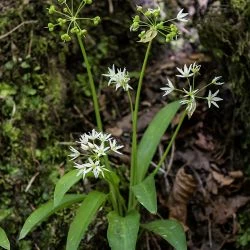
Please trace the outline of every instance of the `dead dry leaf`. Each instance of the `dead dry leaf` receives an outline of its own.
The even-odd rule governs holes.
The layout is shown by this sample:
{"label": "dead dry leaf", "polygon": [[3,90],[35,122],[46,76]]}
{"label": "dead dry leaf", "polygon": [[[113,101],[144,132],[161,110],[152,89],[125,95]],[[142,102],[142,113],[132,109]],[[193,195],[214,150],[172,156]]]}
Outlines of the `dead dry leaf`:
{"label": "dead dry leaf", "polygon": [[236,179],[241,178],[244,176],[242,171],[238,170],[239,171],[232,171],[228,173],[229,175],[230,176]]}
{"label": "dead dry leaf", "polygon": [[106,131],[116,137],[120,137],[123,133],[123,130],[121,128],[117,127],[113,127],[111,128],[107,128]]}
{"label": "dead dry leaf", "polygon": [[198,138],[195,142],[195,145],[204,150],[209,151],[213,151],[215,148],[215,144],[214,146],[213,139],[209,136],[205,136],[204,134],[200,133],[197,134]]}
{"label": "dead dry leaf", "polygon": [[[224,196],[220,196],[213,204],[212,212],[213,218],[213,223],[222,224],[226,223],[228,219],[233,217],[235,215],[239,208],[240,208],[245,205],[250,201],[250,197],[242,196],[239,195],[228,199],[227,200]],[[209,210],[212,208],[208,209]]]}
{"label": "dead dry leaf", "polygon": [[212,171],[212,175],[214,179],[214,181],[215,179],[217,183],[220,184],[221,188],[223,186],[227,186],[231,185],[234,181],[235,179],[229,176],[226,176],[215,171]]}

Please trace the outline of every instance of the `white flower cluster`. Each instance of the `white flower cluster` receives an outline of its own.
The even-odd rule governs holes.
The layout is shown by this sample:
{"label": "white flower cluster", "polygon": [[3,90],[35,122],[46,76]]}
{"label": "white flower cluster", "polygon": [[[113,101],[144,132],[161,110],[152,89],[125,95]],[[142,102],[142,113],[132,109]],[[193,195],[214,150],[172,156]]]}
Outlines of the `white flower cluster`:
{"label": "white flower cluster", "polygon": [[92,132],[83,134],[77,142],[79,145],[77,150],[72,146],[70,147],[71,153],[69,156],[71,157],[75,164],[75,167],[80,170],[77,175],[83,174],[83,179],[87,173],[92,172],[97,179],[101,173],[104,178],[104,171],[110,171],[102,164],[103,160],[103,156],[104,156],[112,152],[116,153],[121,154],[118,150],[124,146],[117,145],[117,141],[110,136],[112,135],[99,132],[93,129]]}
{"label": "white flower cluster", "polygon": [[114,64],[112,67],[113,68],[108,68],[108,74],[102,74],[105,76],[110,78],[108,84],[108,86],[112,84],[115,84],[116,86],[116,90],[121,87],[126,91],[133,88],[127,83],[130,81],[129,73],[125,70],[127,69],[125,67],[123,70],[118,68],[116,71]]}
{"label": "white flower cluster", "polygon": [[[220,101],[224,100],[216,95],[220,92],[219,91],[218,89],[213,95],[210,89],[207,97],[203,97],[198,95],[199,92],[204,89],[211,85],[222,85],[225,83],[223,82],[218,82],[221,78],[221,76],[216,77],[209,83],[204,87],[200,89],[195,89],[194,85],[195,79],[195,78],[199,73],[200,67],[202,66],[195,64],[197,63],[192,63],[189,67],[185,64],[183,69],[177,68],[177,69],[180,74],[176,75],[177,77],[182,78],[187,78],[188,83],[189,87],[189,90],[184,89],[182,90],[174,87],[173,83],[168,79],[167,78],[167,82],[167,86],[160,89],[166,92],[162,95],[165,96],[169,94],[174,91],[176,91],[183,94],[182,98],[180,102],[183,105],[187,105],[186,107],[187,113],[189,117],[190,118],[194,112],[197,106],[196,101],[198,99],[204,99],[208,102],[208,107],[210,108],[212,104],[218,108],[219,108],[217,102]],[[190,77],[193,77],[192,81],[190,81]]]}

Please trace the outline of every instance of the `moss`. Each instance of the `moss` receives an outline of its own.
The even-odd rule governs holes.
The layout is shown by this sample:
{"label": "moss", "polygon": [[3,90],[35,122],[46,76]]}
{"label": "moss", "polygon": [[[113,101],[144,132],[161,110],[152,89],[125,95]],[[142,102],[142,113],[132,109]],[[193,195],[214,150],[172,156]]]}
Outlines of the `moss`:
{"label": "moss", "polygon": [[226,83],[232,90],[235,101],[235,110],[234,110],[236,121],[235,133],[239,133],[236,131],[242,131],[244,135],[240,140],[240,147],[242,151],[235,151],[237,165],[243,167],[250,162],[250,158],[247,149],[250,144],[250,135],[248,131],[250,131],[250,112],[249,108],[250,104],[250,94],[249,90],[250,76],[249,67],[250,69],[250,50],[249,46],[250,42],[250,6],[243,0],[232,0],[230,4],[220,1],[218,5],[211,6],[208,12],[200,22],[198,26],[201,43],[205,48],[213,53],[214,58],[220,66],[220,71]]}
{"label": "moss", "polygon": [[[86,70],[82,64],[82,58],[75,40],[68,44],[64,44],[56,34],[44,28],[50,20],[43,1],[28,2],[19,0],[13,2],[4,0],[5,8],[0,17],[0,24],[1,34],[11,30],[24,20],[38,20],[37,24],[25,25],[0,42],[0,150],[1,154],[0,161],[0,209],[8,214],[1,222],[9,235],[13,249],[35,249],[35,244],[41,249],[63,249],[65,242],[68,225],[72,219],[73,213],[70,209],[50,218],[49,221],[39,227],[24,240],[20,242],[16,240],[24,221],[34,209],[51,198],[53,193],[54,187],[62,172],[67,171],[70,166],[67,162],[67,147],[60,143],[70,141],[80,132],[90,129],[90,124],[95,124],[92,108],[89,100],[90,96],[86,78]],[[96,82],[100,82],[100,75],[105,72],[111,63],[120,66],[129,65],[137,69],[142,59],[144,48],[138,49],[136,42],[129,41],[128,36],[131,8],[127,1],[119,2],[119,10],[112,14],[108,13],[107,1],[97,1],[90,11],[94,14],[104,17],[101,25],[92,29],[86,41],[86,48],[91,61],[94,65],[93,70]],[[88,121],[86,121],[75,111],[75,107],[80,107],[81,112],[88,110]],[[84,192],[84,187],[78,186],[75,191]],[[86,248],[87,243],[82,243],[82,249]],[[34,178],[31,186],[27,188],[32,178]],[[114,7],[118,9],[117,2],[114,2]],[[119,22],[113,21],[119,18],[123,21]]]}

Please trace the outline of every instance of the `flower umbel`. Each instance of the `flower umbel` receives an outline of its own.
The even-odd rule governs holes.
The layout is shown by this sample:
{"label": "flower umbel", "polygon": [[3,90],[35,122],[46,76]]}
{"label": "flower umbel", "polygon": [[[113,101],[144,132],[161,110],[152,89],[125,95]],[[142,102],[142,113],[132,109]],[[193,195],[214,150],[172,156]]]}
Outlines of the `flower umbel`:
{"label": "flower umbel", "polygon": [[112,152],[116,153],[121,154],[118,150],[124,146],[117,145],[117,141],[110,136],[112,135],[99,132],[93,129],[90,133],[86,133],[80,136],[79,141],[75,141],[78,144],[77,149],[71,146],[69,151],[73,152],[69,155],[74,162],[74,167],[80,170],[77,175],[83,175],[83,179],[86,174],[92,172],[95,178],[98,178],[100,174],[104,177],[104,172],[109,170],[102,164],[104,157]]}
{"label": "flower umbel", "polygon": [[[148,9],[144,10],[142,6],[137,6],[137,11],[138,11],[140,15],[136,15],[133,19],[133,22],[130,28],[131,31],[136,31],[140,28],[142,28],[142,30],[140,34],[139,35],[140,40],[139,42],[145,43],[149,42],[155,38],[158,34],[160,34],[165,37],[165,41],[168,42],[172,41],[173,39],[177,38],[177,37],[179,33],[177,26],[173,23],[169,24],[167,24],[176,20],[177,21],[185,22],[188,21],[184,18],[188,15],[187,13],[183,13],[183,9],[177,14],[176,18],[171,19],[166,21],[162,21],[160,17],[161,10],[160,7],[159,7],[155,9]],[[141,15],[142,17],[139,16]]]}
{"label": "flower umbel", "polygon": [[126,70],[126,68],[122,69],[124,70],[117,68],[119,69],[115,69],[115,67],[113,64],[112,68],[108,68],[108,74],[103,74],[104,76],[109,77],[109,79],[108,86],[112,84],[115,84],[116,86],[116,90],[121,87],[126,91],[133,88],[127,83],[130,81],[129,73]]}
{"label": "flower umbel", "polygon": [[[196,89],[194,85],[196,75],[198,75],[201,66],[196,64],[197,63],[194,63],[188,66],[185,64],[183,69],[177,68],[177,69],[180,74],[175,76],[182,78],[186,78],[189,86],[189,90],[185,89],[186,88],[181,89],[175,88],[172,82],[168,79],[167,87],[160,88],[165,92],[163,96],[167,95],[174,91],[178,91],[177,92],[182,94],[181,101],[180,99],[180,104],[185,105],[186,105],[186,110],[189,118],[192,118],[191,117],[196,109],[197,105],[197,99],[203,99],[207,100],[208,104],[209,109],[210,108],[212,104],[218,108],[219,108],[217,102],[223,100],[222,98],[216,96],[219,92],[219,90],[217,90],[213,95],[210,89],[207,97],[200,96],[198,95],[200,91],[206,88],[211,85],[222,85],[223,83],[224,82],[219,82],[217,81],[221,79],[221,77],[216,77],[209,83],[204,87],[200,89]],[[192,78],[192,81],[189,80]]]}
{"label": "flower umbel", "polygon": [[92,4],[92,0],[82,0],[76,10],[74,8],[74,0],[70,1],[70,7],[67,3],[69,1],[65,0],[57,0],[57,1],[61,6],[62,11],[58,10],[55,5],[51,5],[48,9],[49,14],[55,14],[59,16],[59,17],[56,22],[57,23],[50,23],[48,24],[48,28],[51,32],[55,30],[55,27],[59,26],[62,27],[67,26],[67,32],[61,35],[61,39],[65,42],[68,42],[72,40],[71,35],[76,34],[77,34],[83,37],[87,34],[87,30],[81,28],[81,22],[84,21],[90,23],[94,25],[98,25],[100,22],[100,18],[101,17],[97,16],[93,18],[87,18],[79,17],[79,14],[82,9],[87,5],[88,5]]}

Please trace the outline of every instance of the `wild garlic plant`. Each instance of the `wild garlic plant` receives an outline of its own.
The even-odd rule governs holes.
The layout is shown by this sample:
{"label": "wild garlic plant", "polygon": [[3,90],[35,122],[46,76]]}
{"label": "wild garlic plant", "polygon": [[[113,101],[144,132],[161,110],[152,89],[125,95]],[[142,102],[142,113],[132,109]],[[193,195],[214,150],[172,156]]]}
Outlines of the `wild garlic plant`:
{"label": "wild garlic plant", "polygon": [[[74,169],[65,174],[56,184],[53,201],[48,202],[33,212],[26,221],[20,233],[20,239],[24,238],[33,228],[43,220],[60,209],[67,207],[75,203],[81,203],[70,226],[67,239],[66,250],[76,250],[85,234],[88,227],[100,208],[106,204],[109,208],[104,211],[110,211],[107,215],[108,225],[107,236],[110,247],[114,250],[131,250],[135,249],[140,228],[158,234],[170,243],[177,250],[187,250],[185,235],[182,226],[175,220],[157,220],[140,224],[140,208],[143,207],[152,214],[157,214],[157,203],[155,181],[155,177],[166,158],[182,124],[186,116],[191,117],[196,108],[197,99],[203,99],[207,101],[209,108],[213,105],[218,106],[217,102],[223,100],[217,96],[219,90],[212,94],[210,90],[207,98],[199,95],[205,87],[199,89],[194,85],[201,66],[194,63],[189,66],[185,65],[183,69],[177,67],[178,73],[177,78],[187,79],[187,87],[179,89],[167,78],[166,86],[161,88],[164,92],[163,97],[175,91],[181,95],[181,100],[170,103],[159,111],[150,123],[139,143],[137,133],[138,113],[143,80],[153,40],[159,35],[164,37],[166,42],[170,42],[178,37],[180,33],[175,22],[186,22],[187,13],[180,10],[176,17],[165,21],[161,19],[161,11],[159,7],[154,9],[145,9],[141,6],[137,6],[138,15],[134,15],[130,31],[141,31],[139,35],[139,43],[146,43],[147,47],[137,86],[132,88],[130,84],[130,76],[126,68],[116,68],[114,64],[103,75],[107,78],[108,86],[113,86],[116,90],[120,88],[127,94],[130,105],[132,120],[132,136],[130,174],[127,194],[121,194],[120,189],[121,178],[117,173],[116,168],[110,162],[108,155],[112,154],[121,155],[123,146],[109,134],[103,132],[98,100],[90,66],[83,41],[87,33],[86,28],[81,26],[81,22],[89,22],[95,25],[100,21],[100,17],[88,18],[79,17],[82,9],[93,2],[89,0],[80,1],[78,8],[74,10],[75,4],[73,0],[69,1],[63,0],[58,0],[59,7],[53,5],[49,7],[49,14],[59,16],[56,23],[49,23],[48,27],[51,32],[57,31],[58,26],[67,30],[60,38],[65,42],[69,42],[75,34],[78,40],[85,63],[90,85],[95,110],[97,127],[90,132],[82,134],[78,140],[70,148],[69,156],[74,164]],[[181,105],[185,105],[186,107],[166,149],[159,161],[156,168],[150,173],[150,165],[162,137]],[[104,180],[109,188],[109,192],[99,191],[92,191],[87,194],[66,194],[72,186],[82,179],[93,178]],[[213,85],[223,85],[219,77],[215,77],[206,87]],[[133,101],[131,91],[135,92]]]}

